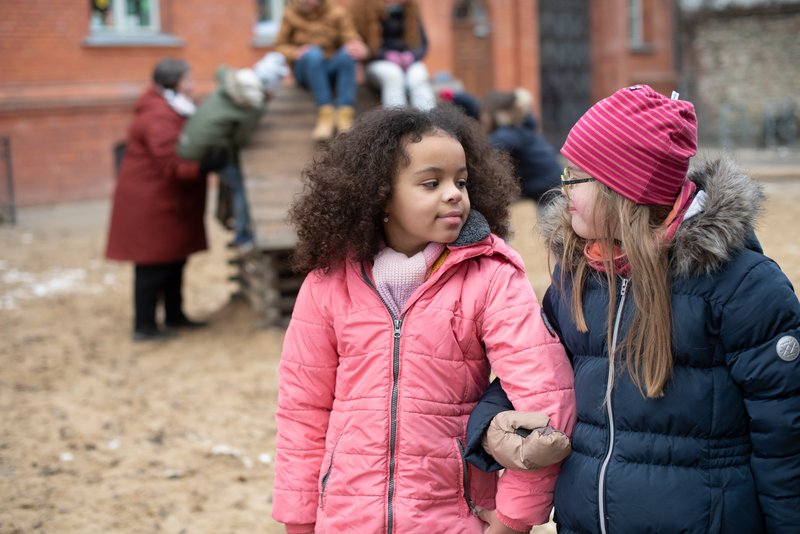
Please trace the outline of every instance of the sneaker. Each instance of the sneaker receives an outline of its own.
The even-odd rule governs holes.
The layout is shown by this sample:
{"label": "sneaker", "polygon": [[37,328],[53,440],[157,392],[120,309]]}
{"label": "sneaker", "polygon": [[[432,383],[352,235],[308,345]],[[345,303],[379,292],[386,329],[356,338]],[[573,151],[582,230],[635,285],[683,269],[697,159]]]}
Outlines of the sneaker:
{"label": "sneaker", "polygon": [[164,341],[175,337],[176,334],[173,332],[161,330],[157,328],[151,329],[134,330],[131,341],[137,342],[160,341]]}

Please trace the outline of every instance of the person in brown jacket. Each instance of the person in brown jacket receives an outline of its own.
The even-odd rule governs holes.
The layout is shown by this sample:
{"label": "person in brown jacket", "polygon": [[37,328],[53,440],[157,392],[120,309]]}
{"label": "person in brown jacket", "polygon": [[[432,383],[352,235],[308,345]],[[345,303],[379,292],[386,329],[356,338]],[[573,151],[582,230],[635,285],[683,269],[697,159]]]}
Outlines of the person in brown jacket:
{"label": "person in brown jacket", "polygon": [[318,108],[317,122],[311,137],[318,141],[330,139],[336,131],[346,131],[352,126],[356,89],[356,61],[366,58],[367,48],[356,32],[348,12],[326,0],[292,0],[285,10],[274,51],[282,53],[292,65],[294,77],[299,85],[311,91]]}
{"label": "person in brown jacket", "polygon": [[[204,220],[206,193],[206,172],[218,168],[224,162],[192,161],[180,158],[177,153],[177,141],[186,120],[196,109],[191,98],[193,86],[188,63],[179,59],[164,59],[157,64],[153,73],[153,83],[135,103],[135,117],[129,129],[114,194],[106,256],[113,260],[134,262],[134,302],[135,314],[133,336],[134,342],[170,338],[175,328],[197,328],[204,325],[187,318],[182,309],[182,286],[184,266],[189,255],[207,248]],[[167,330],[161,330],[156,323],[156,307],[163,300]]]}

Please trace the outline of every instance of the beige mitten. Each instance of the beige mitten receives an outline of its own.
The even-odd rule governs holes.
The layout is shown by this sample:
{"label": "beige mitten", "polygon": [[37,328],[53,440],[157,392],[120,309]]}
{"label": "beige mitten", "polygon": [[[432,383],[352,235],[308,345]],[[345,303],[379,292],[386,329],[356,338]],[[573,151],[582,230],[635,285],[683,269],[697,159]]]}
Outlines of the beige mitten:
{"label": "beige mitten", "polygon": [[[563,460],[571,451],[570,439],[563,433],[548,426],[549,418],[546,414],[535,412],[504,411],[496,415],[492,420],[482,440],[483,447],[499,463],[506,468],[518,470],[529,470],[548,466]],[[533,431],[525,437],[517,433],[517,429],[528,429]]]}

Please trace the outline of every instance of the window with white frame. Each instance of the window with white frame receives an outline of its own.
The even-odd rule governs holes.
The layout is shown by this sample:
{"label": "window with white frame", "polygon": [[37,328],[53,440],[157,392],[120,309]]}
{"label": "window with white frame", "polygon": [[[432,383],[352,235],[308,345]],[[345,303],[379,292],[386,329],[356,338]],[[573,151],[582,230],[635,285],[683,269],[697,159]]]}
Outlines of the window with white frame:
{"label": "window with white frame", "polygon": [[159,0],[91,0],[91,10],[90,29],[93,34],[138,35],[156,34],[160,32]]}
{"label": "window with white frame", "polygon": [[253,32],[254,43],[258,45],[269,45],[273,44],[280,28],[281,21],[287,0],[256,0],[257,16],[257,21],[254,27]]}
{"label": "window with white frame", "polygon": [[629,46],[632,51],[644,52],[649,50],[650,46],[646,39],[645,24],[645,17],[643,0],[629,0]]}

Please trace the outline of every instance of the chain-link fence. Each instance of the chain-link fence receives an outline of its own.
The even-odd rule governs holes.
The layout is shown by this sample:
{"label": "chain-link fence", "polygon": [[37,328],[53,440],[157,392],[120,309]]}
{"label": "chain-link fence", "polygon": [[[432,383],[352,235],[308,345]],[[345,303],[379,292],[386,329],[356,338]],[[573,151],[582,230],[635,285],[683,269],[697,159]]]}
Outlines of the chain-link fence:
{"label": "chain-link fence", "polygon": [[14,196],[14,190],[11,151],[11,142],[9,137],[0,137],[0,224],[7,223],[13,224],[16,223],[16,214]]}

